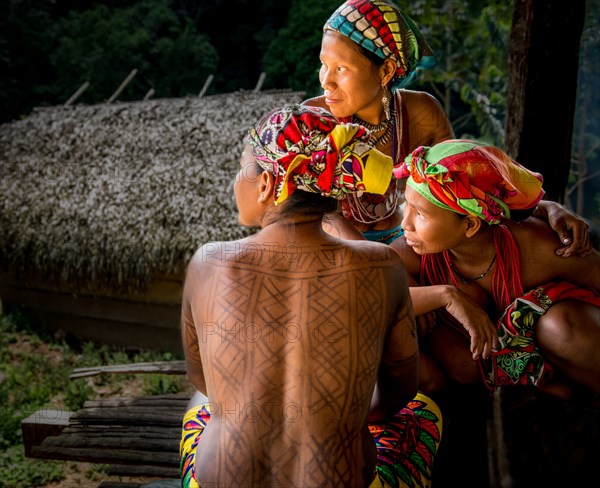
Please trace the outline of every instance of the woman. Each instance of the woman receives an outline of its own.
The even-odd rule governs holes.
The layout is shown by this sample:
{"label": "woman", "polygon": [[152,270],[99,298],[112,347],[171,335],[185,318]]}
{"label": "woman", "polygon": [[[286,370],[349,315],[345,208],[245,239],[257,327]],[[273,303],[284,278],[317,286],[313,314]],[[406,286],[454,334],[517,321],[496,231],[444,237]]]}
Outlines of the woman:
{"label": "woman", "polygon": [[[404,89],[413,80],[418,69],[432,64],[432,53],[415,23],[391,2],[380,0],[348,0],[337,9],[325,24],[320,55],[321,62],[320,79],[325,95],[304,101],[308,105],[318,106],[328,109],[341,121],[358,123],[368,128],[374,135],[373,144],[381,151],[393,157],[394,164],[398,164],[417,147],[434,145],[441,141],[454,138],[453,129],[440,105],[434,97],[426,93]],[[346,219],[338,218],[328,230],[346,238],[357,239],[364,238],[389,244],[402,235],[401,220],[402,186],[393,180],[385,197],[372,195],[352,196],[341,206]],[[587,224],[555,202],[543,201],[538,207],[537,216],[548,221],[553,229],[559,234],[562,244],[556,253],[565,257],[589,252],[591,248]]]}
{"label": "woman", "polygon": [[[421,285],[428,285],[429,310],[448,302],[443,295],[453,288],[455,294],[465,295],[488,313],[495,326],[472,324],[467,329],[443,313],[434,328],[421,342],[422,350],[432,358],[438,371],[424,371],[424,377],[432,381],[425,390],[434,391],[446,386],[444,380],[462,384],[474,384],[482,381],[490,390],[502,385],[521,384],[536,385],[567,398],[574,391],[600,396],[600,254],[594,250],[584,258],[565,260],[554,254],[558,239],[545,223],[534,219],[519,221],[525,211],[532,211],[543,196],[542,177],[522,167],[499,149],[470,141],[449,140],[432,147],[419,147],[394,172],[398,178],[407,178],[406,201],[402,223],[404,238],[391,244],[404,256],[408,271]],[[408,245],[416,254],[405,252]]]}
{"label": "woman", "polygon": [[238,241],[205,244],[188,265],[182,301],[182,333],[188,376],[196,388],[208,397],[210,404],[192,403],[184,419],[181,446],[182,486],[335,486],[364,487],[429,486],[431,470],[441,435],[441,412],[425,395],[417,395],[418,373],[418,346],[405,272],[399,257],[390,247],[371,242],[342,240],[325,233],[322,227],[323,215],[336,209],[338,201],[357,191],[385,193],[392,170],[392,159],[369,145],[369,134],[361,125],[339,124],[331,114],[319,108],[293,106],[270,112],[251,130],[241,160],[234,190],[241,225],[261,228],[259,232]]}

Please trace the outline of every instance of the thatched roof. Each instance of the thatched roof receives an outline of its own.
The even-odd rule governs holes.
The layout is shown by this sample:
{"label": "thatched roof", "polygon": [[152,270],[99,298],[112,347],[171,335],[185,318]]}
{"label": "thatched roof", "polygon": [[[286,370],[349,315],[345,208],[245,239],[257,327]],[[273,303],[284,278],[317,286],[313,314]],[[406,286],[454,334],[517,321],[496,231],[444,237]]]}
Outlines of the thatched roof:
{"label": "thatched roof", "polygon": [[208,97],[145,101],[104,105],[55,107],[35,110],[26,120],[0,125],[0,267],[26,275],[33,270],[50,280],[61,279],[80,284],[132,288],[145,287],[155,275],[183,272],[185,265],[198,246],[209,241],[239,238],[247,232],[238,225],[231,180],[237,171],[243,138],[250,125],[270,108],[302,101],[304,93],[281,91],[260,93],[242,92]]}

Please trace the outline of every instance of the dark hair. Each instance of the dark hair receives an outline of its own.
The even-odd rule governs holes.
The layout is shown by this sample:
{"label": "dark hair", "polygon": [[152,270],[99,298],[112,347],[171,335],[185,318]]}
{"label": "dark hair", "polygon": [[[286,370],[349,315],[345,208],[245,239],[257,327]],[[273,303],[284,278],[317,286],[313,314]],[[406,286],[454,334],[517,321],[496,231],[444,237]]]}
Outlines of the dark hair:
{"label": "dark hair", "polygon": [[534,214],[535,210],[538,206],[535,207],[530,209],[514,210],[510,209],[510,220],[514,221],[515,222],[520,222],[525,220]]}
{"label": "dark hair", "polygon": [[330,213],[336,210],[338,204],[337,200],[331,197],[323,196],[317,193],[308,192],[297,188],[282,205],[281,216],[290,216],[298,214],[323,216],[325,214]]}
{"label": "dark hair", "polygon": [[[281,216],[288,217],[298,214],[311,215],[317,215],[322,216],[327,213],[330,213],[336,210],[338,203],[336,199],[320,195],[321,194],[296,189],[281,205]],[[260,166],[256,161],[255,166],[259,174],[266,170]]]}

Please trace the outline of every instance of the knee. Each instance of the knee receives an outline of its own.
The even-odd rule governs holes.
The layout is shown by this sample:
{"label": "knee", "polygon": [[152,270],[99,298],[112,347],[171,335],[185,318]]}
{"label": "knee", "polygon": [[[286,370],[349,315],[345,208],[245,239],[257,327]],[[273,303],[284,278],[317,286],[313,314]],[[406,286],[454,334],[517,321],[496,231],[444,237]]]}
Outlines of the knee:
{"label": "knee", "polygon": [[[592,305],[574,301],[570,302],[565,301],[552,306],[545,315],[540,318],[536,325],[536,341],[541,350],[559,357],[568,358],[573,361],[578,362],[598,357],[597,352],[600,347],[600,323],[598,309]],[[593,362],[599,362],[596,358]]]}
{"label": "knee", "polygon": [[576,325],[572,317],[567,308],[558,304],[548,310],[548,312],[539,319],[536,325],[536,339],[539,346],[543,349],[553,350],[562,348],[574,340],[576,336]]}

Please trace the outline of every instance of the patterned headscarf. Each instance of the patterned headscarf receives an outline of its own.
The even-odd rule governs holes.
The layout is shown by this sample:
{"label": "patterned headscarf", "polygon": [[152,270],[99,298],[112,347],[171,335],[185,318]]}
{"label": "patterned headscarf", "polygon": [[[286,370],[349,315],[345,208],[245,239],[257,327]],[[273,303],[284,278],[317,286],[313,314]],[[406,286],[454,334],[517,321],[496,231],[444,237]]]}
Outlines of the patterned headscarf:
{"label": "patterned headscarf", "polygon": [[431,202],[443,208],[465,215],[474,215],[491,224],[499,224],[502,218],[510,218],[510,210],[524,210],[534,208],[544,195],[542,176],[525,168],[496,147],[465,140],[448,140],[431,147],[422,146],[413,151],[412,155],[407,157],[403,163],[394,168],[394,175],[398,178],[408,177],[407,185]]}
{"label": "patterned headscarf", "polygon": [[324,31],[332,30],[340,33],[374,54],[383,59],[391,58],[396,64],[396,70],[391,87],[392,91],[406,86],[412,82],[417,72],[417,68],[430,67],[435,64],[432,51],[414,22],[391,2],[383,0],[348,0],[335,11],[325,24]]}
{"label": "patterned headscarf", "polygon": [[248,134],[248,141],[252,148],[252,153],[261,167],[275,175],[275,188],[274,197],[276,205],[283,202],[297,189],[320,194],[340,200],[350,193],[360,193],[365,192],[383,194],[387,190],[392,173],[393,164],[391,158],[367,144],[371,134],[363,127],[355,124],[341,124],[327,111],[321,108],[298,105],[294,105],[272,111],[262,118]]}

